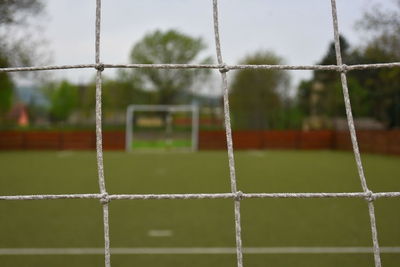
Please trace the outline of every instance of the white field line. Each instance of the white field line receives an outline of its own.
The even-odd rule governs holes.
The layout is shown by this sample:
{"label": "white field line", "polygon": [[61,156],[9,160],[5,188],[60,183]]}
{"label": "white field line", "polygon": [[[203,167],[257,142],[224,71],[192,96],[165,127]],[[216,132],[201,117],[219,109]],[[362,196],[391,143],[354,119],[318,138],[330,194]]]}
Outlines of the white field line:
{"label": "white field line", "polygon": [[[373,247],[248,247],[243,249],[245,254],[369,254],[373,253]],[[184,247],[167,248],[133,247],[127,248],[111,248],[111,253],[114,254],[236,254],[236,248],[232,247],[194,247],[190,248]],[[104,254],[104,248],[0,248],[0,255],[89,255]],[[400,247],[381,247],[381,253],[400,253]]]}
{"label": "white field line", "polygon": [[148,236],[153,237],[171,237],[173,234],[172,230],[151,230],[149,231],[148,232]]}

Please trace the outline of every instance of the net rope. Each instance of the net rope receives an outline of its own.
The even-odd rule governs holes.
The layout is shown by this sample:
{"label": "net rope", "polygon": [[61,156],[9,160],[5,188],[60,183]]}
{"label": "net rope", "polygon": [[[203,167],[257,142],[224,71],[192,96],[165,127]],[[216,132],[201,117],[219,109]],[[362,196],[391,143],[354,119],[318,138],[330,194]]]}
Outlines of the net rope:
{"label": "net rope", "polygon": [[[348,89],[347,77],[346,73],[350,71],[400,67],[400,62],[347,65],[343,64],[339,36],[338,14],[335,0],[331,0],[331,6],[335,48],[337,65],[227,65],[223,61],[219,30],[218,0],[212,0],[214,36],[218,64],[103,64],[100,57],[101,31],[101,0],[96,0],[95,39],[95,64],[89,64],[22,67],[0,68],[0,72],[16,72],[76,69],[88,68],[96,70],[96,152],[99,189],[100,193],[86,194],[62,194],[20,195],[0,196],[0,200],[6,201],[19,200],[44,200],[67,199],[98,199],[102,205],[103,213],[104,237],[104,254],[106,267],[111,267],[111,262],[109,220],[109,202],[117,200],[182,199],[232,199],[234,203],[237,267],[243,267],[243,250],[241,234],[240,203],[242,199],[261,198],[291,198],[295,199],[306,198],[364,198],[367,202],[369,212],[375,267],[382,267],[374,207],[374,200],[381,198],[400,198],[400,192],[372,192],[367,185],[358,144]],[[175,194],[108,194],[106,188],[104,170],[102,143],[102,72],[108,68],[143,68],[166,69],[219,69],[221,77],[221,86],[223,90],[224,108],[224,113],[231,192],[225,193]],[[243,69],[288,70],[306,70],[335,71],[340,74],[347,119],[349,128],[353,151],[363,192],[325,192],[311,193],[307,192],[301,193],[243,193],[237,189],[237,185],[230,115],[227,72],[231,70],[241,70]]]}
{"label": "net rope", "polygon": [[217,59],[219,64],[223,66],[220,70],[222,86],[224,107],[223,109],[224,113],[224,117],[226,136],[228,157],[229,171],[230,175],[231,191],[236,196],[234,200],[235,235],[236,243],[237,265],[239,267],[243,267],[243,254],[241,234],[241,225],[240,210],[241,192],[237,190],[237,186],[235,165],[233,147],[230,113],[229,102],[229,95],[227,77],[228,68],[227,70],[223,61],[220,41],[219,30],[218,0],[213,0],[213,20],[216,51]]}
{"label": "net rope", "polygon": [[111,267],[110,239],[109,230],[109,209],[108,205],[109,201],[108,194],[106,190],[104,171],[103,155],[102,146],[102,72],[104,69],[100,61],[100,54],[101,20],[101,0],[96,0],[96,11],[95,34],[95,47],[96,77],[96,101],[95,105],[96,125],[96,148],[97,160],[98,178],[100,193],[102,194],[102,198],[100,200],[103,210],[104,247],[105,261],[105,267]]}
{"label": "net rope", "polygon": [[[358,145],[351,105],[349,93],[346,72],[345,68],[341,71],[340,75],[343,92],[346,113],[348,125],[350,132],[351,139],[353,151],[361,184],[362,188],[365,193],[373,192],[368,188],[365,176],[360,153]],[[372,238],[373,242],[374,259],[375,263],[375,267],[381,267],[381,262],[379,245],[378,240],[373,198],[368,198],[368,205]],[[339,31],[337,11],[336,0],[331,0],[332,13],[334,33],[334,40],[336,57],[338,66],[342,66],[343,64],[341,52],[340,40]]]}

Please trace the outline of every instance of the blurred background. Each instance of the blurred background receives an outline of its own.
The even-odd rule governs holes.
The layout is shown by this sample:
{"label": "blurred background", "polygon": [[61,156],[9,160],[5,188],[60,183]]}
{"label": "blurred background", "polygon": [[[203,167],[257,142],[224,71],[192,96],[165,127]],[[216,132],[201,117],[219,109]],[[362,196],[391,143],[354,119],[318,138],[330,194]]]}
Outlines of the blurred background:
{"label": "blurred background", "polygon": [[[220,74],[218,70],[105,69],[103,73],[103,141],[107,190],[111,194],[187,193],[230,192]],[[244,192],[360,192],[361,188],[352,153],[339,74],[327,71],[232,70],[228,72],[229,94],[238,182],[238,188]],[[24,72],[0,72],[0,195],[97,193],[98,189],[95,150],[95,69]],[[353,251],[326,253],[245,254],[245,266],[264,266],[268,263],[278,266],[372,266],[370,229],[367,206],[363,199],[260,199],[242,201],[243,246],[258,248],[305,248],[310,250],[330,247]],[[112,259],[115,266],[136,264],[154,266],[235,266],[235,253],[207,255],[202,249],[235,247],[232,200],[200,200],[113,201],[110,205],[111,248],[126,248],[127,253],[113,253]],[[219,0],[222,53],[226,64],[258,64],[327,65],[336,64],[330,0],[294,0]],[[101,62],[117,64],[140,63],[216,64],[211,1],[182,0],[102,0]],[[54,200],[50,201],[0,201],[0,266],[102,266],[103,240],[102,209],[97,200]],[[92,64],[95,60],[95,0],[9,0],[0,2],[0,67]],[[400,68],[375,69],[347,72],[353,113],[367,178],[371,191],[400,191],[399,175],[400,169]],[[342,54],[345,65],[400,62],[400,0],[337,0]],[[397,266],[400,261],[400,228],[399,199],[377,199],[376,204],[377,222],[384,266]],[[186,105],[189,109],[177,111],[155,110],[127,112],[130,105]],[[158,248],[194,248],[201,252],[191,255],[156,254]],[[181,153],[192,148],[198,149],[197,153]],[[42,253],[32,252],[32,248],[43,248]],[[148,249],[145,253],[135,252],[135,248]]]}
{"label": "blurred background", "polygon": [[[307,0],[300,3],[265,1],[246,3],[239,1],[221,1],[221,28],[223,55],[227,64],[336,64],[332,38],[330,4],[322,1]],[[210,3],[194,1],[166,3],[162,1],[139,2],[121,1],[117,4],[104,0],[101,51],[103,63],[215,63]],[[338,73],[313,71],[243,71],[229,72],[231,108],[234,130],[346,130],[345,112]],[[1,4],[0,43],[1,67],[76,64],[92,63],[94,59],[94,10],[92,1],[81,2],[69,1],[27,1],[6,1]],[[29,73],[1,73],[1,108],[0,112],[1,130],[56,129],[94,129],[94,70],[64,70]],[[197,104],[200,108],[200,129],[222,129],[222,106],[220,83],[217,72],[202,70],[157,70],[107,69],[104,73],[103,93],[104,129],[124,129],[126,107],[131,104]],[[345,64],[356,64],[394,62],[399,60],[399,19],[400,5],[398,1],[358,1],[338,1],[342,49]],[[352,105],[357,127],[361,130],[391,130],[400,126],[400,107],[399,70],[395,68],[352,72],[348,75]]]}

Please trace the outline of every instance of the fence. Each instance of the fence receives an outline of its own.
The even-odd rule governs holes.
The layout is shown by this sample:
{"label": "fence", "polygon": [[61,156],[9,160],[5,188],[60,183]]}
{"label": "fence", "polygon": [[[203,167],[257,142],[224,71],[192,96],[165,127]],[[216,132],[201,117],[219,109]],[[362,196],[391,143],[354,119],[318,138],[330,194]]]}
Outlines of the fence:
{"label": "fence", "polygon": [[[233,133],[233,138],[236,149],[294,149],[309,150],[313,149],[336,150],[351,150],[352,146],[349,132],[339,132],[326,130],[328,131],[237,131]],[[358,131],[357,133],[360,146],[362,152],[388,154],[400,154],[400,130],[395,130],[391,131]],[[206,149],[214,150],[223,149],[226,145],[223,131],[202,131],[199,137],[199,148],[203,150]]]}
{"label": "fence", "polygon": [[[270,149],[315,150],[319,149],[328,150],[351,150],[352,148],[350,137],[348,132],[324,131],[234,131],[233,134],[235,149],[241,150],[256,149]],[[0,133],[0,150],[94,150],[96,141],[95,132],[89,131],[73,131],[69,132],[53,131],[5,131]],[[362,152],[386,154],[396,154],[400,155],[400,130],[394,130],[390,131],[358,131],[358,138]],[[199,131],[199,150],[222,150],[226,149],[226,137],[224,131]],[[105,131],[103,134],[104,149],[109,150],[125,150],[125,133],[122,131]]]}
{"label": "fence", "polygon": [[[96,135],[94,131],[73,131],[69,132],[55,131],[8,131],[4,132],[0,132],[0,150],[92,150],[96,149]],[[105,131],[103,134],[103,147],[107,150],[121,150],[125,149],[125,133],[122,131]]]}

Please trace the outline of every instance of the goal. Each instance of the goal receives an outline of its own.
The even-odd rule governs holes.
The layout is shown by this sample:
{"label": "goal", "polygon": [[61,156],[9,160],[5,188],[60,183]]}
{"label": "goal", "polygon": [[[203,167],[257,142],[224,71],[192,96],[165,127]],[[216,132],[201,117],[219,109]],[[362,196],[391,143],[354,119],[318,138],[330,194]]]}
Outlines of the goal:
{"label": "goal", "polygon": [[129,105],[126,112],[126,128],[125,147],[127,152],[131,152],[133,149],[142,148],[152,148],[150,147],[173,149],[189,149],[193,151],[197,151],[198,145],[199,117],[198,107],[195,103],[191,105]]}

